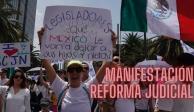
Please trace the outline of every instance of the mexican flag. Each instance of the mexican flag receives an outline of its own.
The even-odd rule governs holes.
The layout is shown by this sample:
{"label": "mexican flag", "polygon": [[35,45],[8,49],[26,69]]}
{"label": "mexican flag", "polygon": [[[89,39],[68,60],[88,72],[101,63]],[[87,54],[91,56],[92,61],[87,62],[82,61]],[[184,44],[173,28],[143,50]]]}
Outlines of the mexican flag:
{"label": "mexican flag", "polygon": [[164,35],[175,39],[187,41],[194,41],[194,0],[122,0],[121,11],[121,31],[133,31],[148,32],[152,32],[159,35]]}

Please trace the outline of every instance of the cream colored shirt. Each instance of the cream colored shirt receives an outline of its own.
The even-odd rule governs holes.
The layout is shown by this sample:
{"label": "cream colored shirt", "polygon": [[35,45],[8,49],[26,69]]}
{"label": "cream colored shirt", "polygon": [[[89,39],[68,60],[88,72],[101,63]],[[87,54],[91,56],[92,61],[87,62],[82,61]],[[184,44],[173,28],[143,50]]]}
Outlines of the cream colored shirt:
{"label": "cream colored shirt", "polygon": [[[8,93],[6,100],[6,105],[5,112],[31,112],[30,103],[30,91],[27,89],[20,89],[18,93],[14,94],[14,92],[13,87],[11,87]],[[6,91],[7,93],[8,86],[0,86],[0,94],[3,98],[5,102]]]}

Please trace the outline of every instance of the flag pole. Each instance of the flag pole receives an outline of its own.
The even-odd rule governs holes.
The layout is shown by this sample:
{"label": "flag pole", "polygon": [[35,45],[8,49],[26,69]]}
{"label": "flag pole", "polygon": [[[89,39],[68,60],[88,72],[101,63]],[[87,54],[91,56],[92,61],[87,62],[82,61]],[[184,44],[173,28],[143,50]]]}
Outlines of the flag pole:
{"label": "flag pole", "polygon": [[121,38],[120,26],[121,25],[117,24],[117,35],[119,48],[119,63],[121,63],[121,48],[120,47],[121,41],[120,36]]}
{"label": "flag pole", "polygon": [[145,59],[147,59],[147,52],[148,54],[147,49],[147,36],[145,31],[144,34],[144,51]]}

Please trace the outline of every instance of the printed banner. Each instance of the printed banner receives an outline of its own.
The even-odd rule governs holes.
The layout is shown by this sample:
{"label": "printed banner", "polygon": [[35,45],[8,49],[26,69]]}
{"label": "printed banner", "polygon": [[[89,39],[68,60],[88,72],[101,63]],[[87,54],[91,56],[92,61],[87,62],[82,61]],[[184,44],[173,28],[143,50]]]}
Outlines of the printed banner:
{"label": "printed banner", "polygon": [[41,52],[41,58],[55,60],[53,61],[62,60],[77,59],[82,60],[93,61],[112,60],[112,49],[111,34],[110,30],[112,29],[112,24],[111,15],[110,11],[105,9],[91,8],[84,7],[66,6],[50,6],[46,8],[46,10],[44,20],[44,24],[45,30],[44,37],[42,41]]}
{"label": "printed banner", "polygon": [[1,43],[0,46],[0,68],[17,67],[25,67],[30,66],[30,45],[31,44],[22,42],[20,43]]}

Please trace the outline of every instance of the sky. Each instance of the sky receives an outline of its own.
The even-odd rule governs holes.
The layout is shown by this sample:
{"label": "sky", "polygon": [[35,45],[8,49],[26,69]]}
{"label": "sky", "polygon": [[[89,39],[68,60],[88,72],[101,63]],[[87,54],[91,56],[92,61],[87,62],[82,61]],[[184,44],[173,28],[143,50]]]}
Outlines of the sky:
{"label": "sky", "polygon": [[34,45],[36,48],[34,49],[39,49],[38,42],[37,32],[43,25],[43,21],[45,10],[47,6],[61,5],[72,6],[78,6],[89,7],[100,8],[109,9],[111,11],[112,19],[112,23],[113,29],[116,33],[116,28],[118,23],[119,25],[120,21],[120,14],[121,0],[37,0],[36,21],[35,19],[35,23],[34,38]]}

